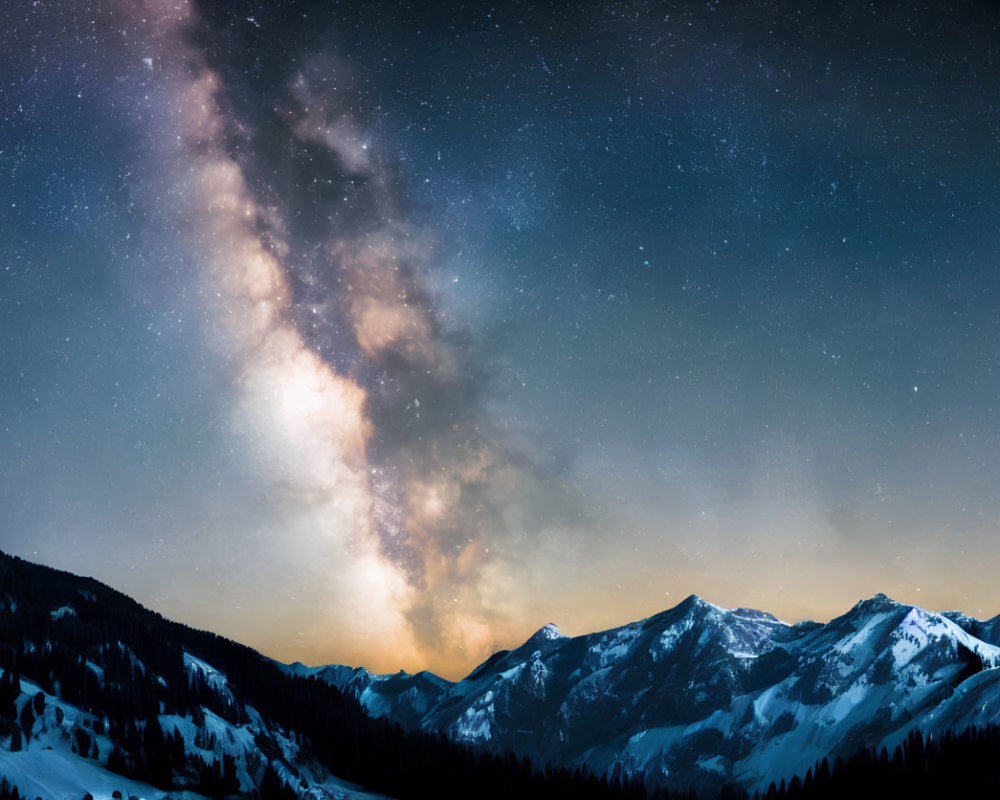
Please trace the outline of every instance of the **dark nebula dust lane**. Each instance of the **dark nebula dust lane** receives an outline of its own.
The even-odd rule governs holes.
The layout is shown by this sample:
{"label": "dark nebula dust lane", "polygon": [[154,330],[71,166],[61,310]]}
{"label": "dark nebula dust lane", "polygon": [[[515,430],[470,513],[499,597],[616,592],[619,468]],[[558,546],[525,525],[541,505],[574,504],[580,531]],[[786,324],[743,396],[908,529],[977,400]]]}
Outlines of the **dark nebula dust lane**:
{"label": "dark nebula dust lane", "polygon": [[0,26],[0,503],[0,548],[105,580],[162,612],[251,643],[277,658],[459,673],[551,620],[572,634],[652,614],[692,591],[723,605],[763,607],[786,618],[825,617],[878,590],[933,607],[996,613],[1000,377],[997,373],[1000,140],[1000,16],[987,2],[942,11],[930,4],[612,3],[416,7],[402,3],[18,2]]}

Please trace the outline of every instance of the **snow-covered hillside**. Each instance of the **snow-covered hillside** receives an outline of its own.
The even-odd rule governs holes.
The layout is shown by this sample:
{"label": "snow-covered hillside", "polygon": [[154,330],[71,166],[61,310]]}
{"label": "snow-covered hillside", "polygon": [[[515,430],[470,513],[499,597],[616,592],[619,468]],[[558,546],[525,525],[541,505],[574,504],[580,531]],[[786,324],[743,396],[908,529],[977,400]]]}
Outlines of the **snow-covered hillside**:
{"label": "snow-covered hillside", "polygon": [[725,610],[694,596],[657,616],[608,631],[572,638],[562,636],[554,626],[545,626],[515,651],[497,653],[462,681],[451,683],[429,674],[380,676],[339,666],[310,671],[296,664],[287,669],[319,675],[357,697],[372,713],[389,716],[405,725],[443,731],[456,738],[498,749],[507,747],[564,764],[586,764],[595,771],[644,776],[654,785],[701,785],[725,779],[754,789],[807,770],[823,757],[847,755],[864,746],[898,744],[914,727],[926,733],[1000,722],[1000,649],[996,640],[999,621],[980,622],[956,613],[933,613],[877,595],[826,624],[806,622],[790,626],[765,613],[748,609]]}
{"label": "snow-covered hillside", "polygon": [[[88,794],[96,800],[141,799],[198,800],[206,795],[184,790],[165,790],[108,770],[108,760],[115,747],[107,733],[103,718],[80,709],[43,691],[37,684],[21,678],[21,691],[15,702],[19,720],[31,719],[28,730],[17,736],[17,744],[0,747],[0,775],[29,800],[40,797],[46,800],[78,800]],[[283,782],[295,786],[300,797],[318,800],[376,800],[383,796],[367,793],[331,775],[303,754],[297,743],[284,732],[268,726],[252,707],[246,706],[246,723],[234,725],[206,708],[185,716],[163,714],[156,717],[165,735],[179,734],[187,755],[204,761],[221,776],[225,771],[225,761],[230,759],[237,783],[234,791],[246,797],[259,785],[261,774],[269,763]],[[219,691],[229,692],[225,676],[201,660],[190,656],[185,659],[191,669],[208,673]]]}

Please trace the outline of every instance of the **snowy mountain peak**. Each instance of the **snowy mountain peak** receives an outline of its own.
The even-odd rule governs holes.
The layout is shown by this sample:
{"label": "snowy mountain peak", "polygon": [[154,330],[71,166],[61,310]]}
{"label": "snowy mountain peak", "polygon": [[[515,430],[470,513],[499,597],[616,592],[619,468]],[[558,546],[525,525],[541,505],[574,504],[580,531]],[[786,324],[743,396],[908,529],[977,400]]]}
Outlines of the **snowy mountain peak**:
{"label": "snowy mountain peak", "polygon": [[716,616],[727,614],[727,609],[722,608],[707,601],[695,594],[691,594],[675,606],[649,618],[643,622],[657,624],[664,621],[691,620],[701,619],[709,615]]}
{"label": "snowy mountain peak", "polygon": [[845,616],[868,616],[876,614],[891,612],[903,608],[903,604],[899,603],[881,592],[870,598],[858,602]]}
{"label": "snowy mountain peak", "polygon": [[533,634],[529,641],[545,640],[549,641],[563,638],[567,638],[554,623],[548,623]]}
{"label": "snowy mountain peak", "polygon": [[675,608],[682,609],[705,608],[714,606],[703,599],[699,595],[692,593],[679,603]]}

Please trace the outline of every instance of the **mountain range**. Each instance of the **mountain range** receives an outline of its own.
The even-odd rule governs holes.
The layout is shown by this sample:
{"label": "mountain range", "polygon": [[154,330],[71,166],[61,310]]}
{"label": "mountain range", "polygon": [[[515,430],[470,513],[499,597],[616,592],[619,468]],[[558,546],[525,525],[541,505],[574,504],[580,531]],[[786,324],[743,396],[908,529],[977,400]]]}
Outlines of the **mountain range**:
{"label": "mountain range", "polygon": [[[977,774],[966,786],[1000,788],[995,771],[1000,740],[1000,618],[982,622],[956,612],[934,613],[877,595],[828,623],[785,623],[762,611],[721,608],[694,596],[655,616],[607,631],[570,638],[547,624],[515,650],[497,652],[461,681],[451,682],[430,673],[377,675],[358,667],[281,665],[240,644],[166,620],[103,584],[0,553],[0,796],[55,799],[247,797],[336,799],[407,798],[669,798],[695,790],[702,796],[784,795],[772,783],[807,789],[812,776],[870,782],[876,773],[896,784],[907,769],[915,786],[928,785],[927,770],[938,769],[935,787],[954,785],[958,749]],[[946,759],[937,758],[934,742],[943,742]]]}
{"label": "mountain range", "polygon": [[723,609],[693,595],[664,613],[619,628],[577,637],[564,637],[554,625],[546,625],[515,650],[496,653],[461,681],[452,683],[430,673],[381,675],[337,665],[315,669],[296,664],[288,668],[293,674],[319,676],[353,696],[373,715],[392,719],[409,728],[442,731],[451,738],[500,751],[509,748],[537,759],[621,777],[641,777],[650,787],[703,787],[729,783],[762,792],[770,782],[802,775],[822,759],[846,758],[863,747],[897,747],[914,729],[929,734],[1000,723],[1000,616],[983,623],[957,612],[935,613],[894,601],[882,594],[861,602],[829,623],[785,623],[766,613],[750,609]]}

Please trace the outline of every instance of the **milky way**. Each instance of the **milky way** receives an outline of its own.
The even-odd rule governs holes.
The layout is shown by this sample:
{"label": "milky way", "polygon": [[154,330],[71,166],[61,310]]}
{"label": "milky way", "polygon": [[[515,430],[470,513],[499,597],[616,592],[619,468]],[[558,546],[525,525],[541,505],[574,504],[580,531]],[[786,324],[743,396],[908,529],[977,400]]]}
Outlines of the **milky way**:
{"label": "milky way", "polygon": [[720,604],[758,606],[791,618],[827,615],[876,590],[932,606],[996,613],[990,578],[999,562],[997,299],[1000,55],[996,11],[977,3],[945,15],[929,7],[852,3],[837,7],[639,3],[418,10],[392,2],[357,7],[121,0],[116,3],[16,3],[4,27],[0,280],[3,548],[103,579],[163,612],[246,641],[280,658],[459,672],[551,620],[576,633],[650,614],[693,590]]}

